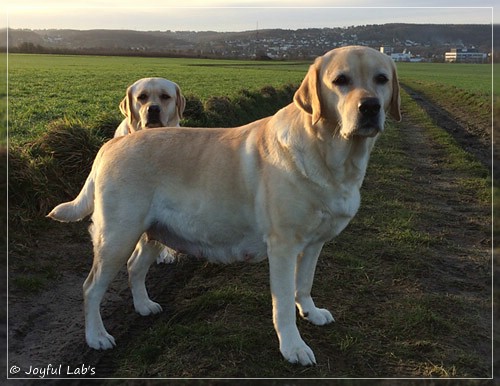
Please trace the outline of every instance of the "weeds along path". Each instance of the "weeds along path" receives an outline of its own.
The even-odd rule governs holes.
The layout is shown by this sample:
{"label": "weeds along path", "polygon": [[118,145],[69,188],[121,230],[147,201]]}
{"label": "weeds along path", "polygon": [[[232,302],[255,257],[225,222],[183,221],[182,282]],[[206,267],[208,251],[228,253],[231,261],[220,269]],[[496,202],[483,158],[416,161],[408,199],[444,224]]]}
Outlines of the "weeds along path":
{"label": "weeds along path", "polygon": [[[403,123],[387,130],[400,130],[394,143],[387,141],[379,145],[392,147],[404,169],[402,175],[384,173],[384,157],[375,159],[362,195],[366,201],[361,207],[359,224],[368,221],[365,227],[348,227],[335,246],[327,246],[319,263],[314,294],[331,306],[339,322],[323,329],[300,322],[300,328],[317,354],[319,365],[308,369],[289,365],[281,359],[272,327],[267,265],[215,267],[188,258],[172,265],[153,265],[146,280],[152,298],[163,306],[164,312],[157,316],[141,317],[134,312],[125,269],[114,280],[101,307],[105,325],[118,341],[115,349],[101,352],[90,349],[85,343],[82,286],[91,265],[92,247],[84,224],[53,224],[33,235],[10,238],[8,361],[7,370],[17,365],[22,371],[13,377],[24,377],[31,367],[62,366],[63,372],[87,366],[95,369],[92,378],[157,376],[226,377],[237,376],[284,377],[488,377],[491,373],[491,260],[488,228],[489,208],[486,185],[485,168],[447,139],[424,114],[413,111],[405,111]],[[370,218],[390,220],[393,213],[380,215],[383,200],[389,201],[391,196],[400,195],[399,206],[412,213],[410,230],[420,237],[418,243],[407,234],[384,234],[385,224],[369,223]],[[195,331],[162,344],[171,326],[178,333],[188,331],[196,321],[202,332],[214,340],[224,333],[243,338],[227,340],[224,347],[213,348],[211,341],[201,348]],[[238,287],[243,294],[258,294],[249,306],[238,292],[228,301],[221,295],[205,308],[199,301],[207,291],[227,287]],[[363,265],[354,268],[339,256],[344,247],[355,254],[359,245]],[[43,285],[33,289],[29,287],[33,273],[44,274]],[[381,243],[369,244],[372,237],[387,237]],[[412,242],[407,254],[399,247]],[[403,107],[414,103],[406,98]],[[347,337],[353,338],[341,344],[340,339]]]}

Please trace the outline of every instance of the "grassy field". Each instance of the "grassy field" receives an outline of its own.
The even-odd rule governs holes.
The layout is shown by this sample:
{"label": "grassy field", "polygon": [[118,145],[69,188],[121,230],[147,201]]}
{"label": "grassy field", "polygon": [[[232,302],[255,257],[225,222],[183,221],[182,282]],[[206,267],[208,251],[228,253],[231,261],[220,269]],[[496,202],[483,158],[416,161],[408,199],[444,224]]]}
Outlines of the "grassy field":
{"label": "grassy field", "polygon": [[[267,263],[225,266],[188,261],[166,266],[154,266],[147,280],[154,298],[164,306],[165,312],[149,319],[135,315],[127,299],[109,300],[104,322],[115,319],[118,347],[110,352],[89,353],[83,342],[81,326],[75,326],[72,318],[58,333],[77,338],[75,347],[38,343],[54,350],[47,358],[78,357],[78,363],[94,363],[104,377],[289,377],[293,378],[358,377],[489,377],[491,373],[491,264],[489,251],[491,194],[488,171],[427,116],[407,94],[403,93],[403,123],[391,123],[376,145],[362,191],[362,205],[359,213],[340,237],[326,245],[319,262],[313,294],[319,306],[331,308],[338,323],[321,328],[300,320],[298,324],[303,337],[315,352],[319,366],[304,368],[290,365],[281,359],[272,325]],[[177,82],[186,94],[195,95],[204,101],[215,95],[237,98],[241,89],[258,90],[267,85],[299,84],[310,63],[275,63],[198,60],[10,55],[9,60],[9,104],[11,140],[17,146],[40,137],[52,123],[66,117],[68,122],[96,123],[103,112],[112,112],[119,119],[118,105],[128,84],[143,76],[162,76]],[[27,326],[36,325],[38,330],[58,334],[40,321],[37,311],[55,282],[63,286],[68,275],[87,275],[91,248],[84,224],[53,224],[40,215],[35,227],[28,227],[32,219],[22,216],[10,233],[9,284],[17,299],[33,299],[34,310],[25,309]],[[415,88],[437,101],[446,89],[449,96],[438,100],[448,106],[459,103],[470,119],[484,121],[491,96],[491,67],[423,64],[399,64],[401,82]],[[44,169],[52,160],[47,155],[29,164]],[[77,170],[58,174],[59,182],[79,174]],[[32,192],[29,197],[46,201],[46,192]],[[76,289],[69,286],[54,295],[56,299]],[[81,280],[77,283],[78,311]]]}
{"label": "grassy field", "polygon": [[50,122],[61,118],[76,119],[87,121],[94,119],[104,113],[114,113],[117,118],[121,117],[118,107],[128,85],[140,78],[154,76],[164,77],[178,83],[185,95],[194,95],[204,101],[211,96],[224,96],[233,97],[242,89],[253,91],[267,85],[278,87],[288,83],[299,83],[307,70],[308,65],[303,63],[257,62],[184,59],[110,57],[39,55],[17,55],[9,55],[9,85],[10,139],[14,141],[25,140],[42,133]]}
{"label": "grassy field", "polygon": [[462,64],[436,63],[398,63],[398,71],[401,78],[404,82],[411,81],[417,81],[424,82],[428,84],[453,86],[491,99],[492,65]]}

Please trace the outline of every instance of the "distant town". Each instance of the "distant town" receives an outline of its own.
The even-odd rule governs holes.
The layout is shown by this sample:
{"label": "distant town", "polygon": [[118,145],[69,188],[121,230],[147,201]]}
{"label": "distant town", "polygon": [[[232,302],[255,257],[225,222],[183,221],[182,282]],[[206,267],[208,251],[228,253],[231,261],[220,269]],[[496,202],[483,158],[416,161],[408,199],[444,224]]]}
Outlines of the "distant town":
{"label": "distant town", "polygon": [[354,26],[346,28],[322,28],[291,30],[273,29],[236,32],[151,31],[103,30],[80,31],[76,30],[44,30],[6,29],[0,30],[0,47],[11,52],[38,53],[158,56],[277,60],[292,60],[309,59],[320,55],[333,48],[353,44],[369,46],[378,49],[390,56],[396,61],[413,61],[488,63],[492,61],[492,33],[490,25],[446,25],[387,24],[383,25]]}

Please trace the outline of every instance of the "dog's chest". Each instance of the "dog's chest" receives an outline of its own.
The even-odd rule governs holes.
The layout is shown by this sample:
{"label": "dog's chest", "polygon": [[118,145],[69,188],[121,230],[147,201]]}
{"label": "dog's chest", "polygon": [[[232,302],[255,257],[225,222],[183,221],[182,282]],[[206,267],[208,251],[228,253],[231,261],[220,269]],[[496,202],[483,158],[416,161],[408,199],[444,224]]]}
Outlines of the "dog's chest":
{"label": "dog's chest", "polygon": [[325,204],[316,212],[320,219],[320,223],[316,231],[318,235],[327,240],[331,239],[340,234],[349,223],[355,215],[360,205],[360,193],[358,187],[350,187],[347,189],[337,190],[334,195],[325,200]]}
{"label": "dog's chest", "polygon": [[330,186],[322,192],[321,206],[317,212],[320,218],[320,224],[317,230],[318,234],[323,235],[326,239],[330,239],[338,235],[348,224],[358,211],[360,204],[360,190],[367,166],[368,157],[362,157],[351,159],[340,166],[333,170],[331,182]]}

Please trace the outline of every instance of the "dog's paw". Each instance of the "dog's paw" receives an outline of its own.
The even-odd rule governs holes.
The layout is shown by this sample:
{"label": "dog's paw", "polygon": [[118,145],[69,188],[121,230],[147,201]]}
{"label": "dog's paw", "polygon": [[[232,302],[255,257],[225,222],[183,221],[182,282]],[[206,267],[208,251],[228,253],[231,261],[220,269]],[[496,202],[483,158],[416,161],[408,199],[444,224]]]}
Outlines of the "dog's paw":
{"label": "dog's paw", "polygon": [[135,304],[134,307],[137,313],[138,313],[143,316],[147,316],[153,314],[157,314],[163,311],[162,307],[159,304],[148,299],[148,300],[143,302],[139,304]]}
{"label": "dog's paw", "polygon": [[178,254],[173,250],[167,247],[164,247],[159,255],[156,260],[157,264],[162,264],[160,263],[169,264],[175,262]]}
{"label": "dog's paw", "polygon": [[159,264],[164,264],[162,263],[166,264],[170,262],[169,257],[161,255],[159,255],[156,260],[156,263]]}
{"label": "dog's paw", "polygon": [[305,366],[310,366],[316,364],[316,360],[313,351],[302,341],[295,344],[289,345],[285,347],[279,348],[284,358],[289,362],[293,364],[299,364]]}
{"label": "dog's paw", "polygon": [[332,322],[335,322],[335,320],[331,313],[326,309],[315,308],[315,309],[309,312],[304,312],[301,316],[305,319],[314,324],[320,326],[328,324]]}
{"label": "dog's paw", "polygon": [[108,333],[105,330],[96,334],[87,334],[86,339],[88,345],[92,348],[98,350],[105,350],[113,348],[116,345],[114,337]]}

